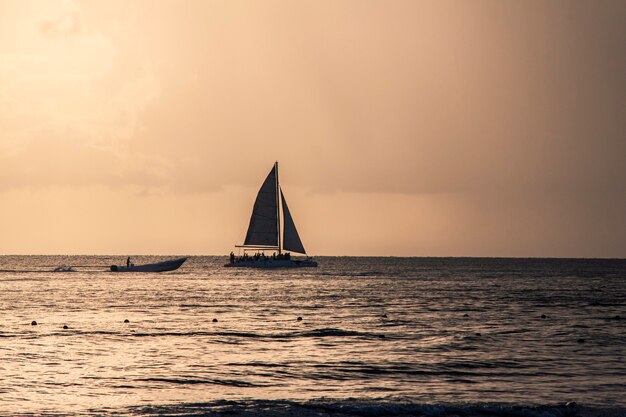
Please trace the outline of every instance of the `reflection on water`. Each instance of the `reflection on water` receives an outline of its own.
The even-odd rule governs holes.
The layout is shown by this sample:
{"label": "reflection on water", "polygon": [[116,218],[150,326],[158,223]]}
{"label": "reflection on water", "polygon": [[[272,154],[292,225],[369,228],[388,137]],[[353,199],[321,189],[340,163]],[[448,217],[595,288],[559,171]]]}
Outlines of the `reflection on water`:
{"label": "reflection on water", "polygon": [[[0,358],[0,414],[53,411],[75,414],[92,410],[115,413],[124,407],[250,399],[307,401],[322,398],[395,398],[424,403],[486,402],[540,404],[574,401],[595,406],[626,405],[626,261],[381,258],[322,258],[318,269],[286,270],[234,270],[221,267],[226,258],[202,257],[189,259],[178,272],[162,274],[114,274],[106,268],[121,259],[102,257],[0,257]],[[61,265],[73,265],[78,272],[48,272]],[[139,264],[163,258],[133,258]]]}

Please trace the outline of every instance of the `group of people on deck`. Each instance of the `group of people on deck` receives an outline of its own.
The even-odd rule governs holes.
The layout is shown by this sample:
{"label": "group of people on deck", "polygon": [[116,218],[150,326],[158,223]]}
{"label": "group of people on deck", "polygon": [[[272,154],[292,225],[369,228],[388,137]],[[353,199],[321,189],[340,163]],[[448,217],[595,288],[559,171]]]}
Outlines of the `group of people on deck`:
{"label": "group of people on deck", "polygon": [[290,260],[291,256],[289,252],[277,254],[275,251],[271,256],[264,255],[266,254],[262,252],[257,252],[252,256],[245,253],[241,256],[235,256],[234,252],[231,251],[230,256],[230,263],[255,261],[253,262],[261,261],[265,262],[269,260]]}

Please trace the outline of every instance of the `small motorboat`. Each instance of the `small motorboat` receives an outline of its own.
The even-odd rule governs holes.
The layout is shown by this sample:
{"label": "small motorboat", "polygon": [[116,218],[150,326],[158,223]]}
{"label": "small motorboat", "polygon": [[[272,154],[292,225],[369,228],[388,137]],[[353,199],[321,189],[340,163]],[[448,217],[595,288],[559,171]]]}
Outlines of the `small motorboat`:
{"label": "small motorboat", "polygon": [[185,258],[181,258],[172,260],[169,260],[157,263],[141,265],[136,265],[132,264],[128,266],[123,266],[111,265],[110,270],[113,272],[161,272],[172,271],[177,269],[187,260],[186,256]]}

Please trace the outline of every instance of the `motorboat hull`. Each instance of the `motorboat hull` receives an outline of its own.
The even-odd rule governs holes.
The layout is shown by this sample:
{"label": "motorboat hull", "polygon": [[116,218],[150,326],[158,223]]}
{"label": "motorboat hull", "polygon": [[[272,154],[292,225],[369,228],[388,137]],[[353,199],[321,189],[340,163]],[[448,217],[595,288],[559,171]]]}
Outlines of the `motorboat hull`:
{"label": "motorboat hull", "polygon": [[139,265],[123,266],[111,265],[111,272],[163,272],[172,271],[178,269],[188,258],[180,258],[178,259],[170,260],[162,262],[151,264]]}

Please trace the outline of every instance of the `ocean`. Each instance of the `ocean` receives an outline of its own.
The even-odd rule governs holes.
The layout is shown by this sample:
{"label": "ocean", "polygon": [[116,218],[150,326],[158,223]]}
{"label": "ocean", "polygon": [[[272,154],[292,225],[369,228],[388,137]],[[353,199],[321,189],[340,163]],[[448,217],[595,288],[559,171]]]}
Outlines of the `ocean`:
{"label": "ocean", "polygon": [[[109,273],[110,264],[124,264],[125,256],[0,256],[0,415],[129,416],[434,416],[626,416],[626,260],[454,258],[320,257],[318,268],[267,270],[222,268],[228,257],[192,257],[177,271],[166,273]],[[135,256],[137,265],[175,257]],[[51,272],[61,265],[72,265],[77,272]]]}

